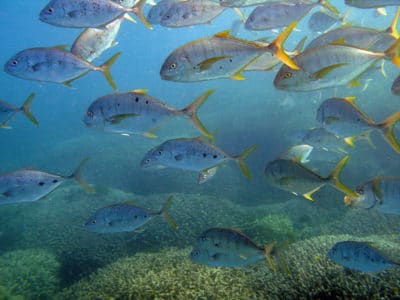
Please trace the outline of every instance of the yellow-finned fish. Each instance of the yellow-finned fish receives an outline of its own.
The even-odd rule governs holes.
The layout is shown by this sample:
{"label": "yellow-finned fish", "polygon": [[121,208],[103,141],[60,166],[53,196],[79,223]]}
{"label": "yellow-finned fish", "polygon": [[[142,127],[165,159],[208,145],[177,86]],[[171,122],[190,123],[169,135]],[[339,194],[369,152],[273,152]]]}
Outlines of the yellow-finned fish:
{"label": "yellow-finned fish", "polygon": [[331,185],[340,191],[352,197],[358,197],[358,195],[348,187],[340,181],[339,177],[340,173],[347,162],[350,156],[345,156],[337,165],[331,173],[327,177],[323,177],[306,167],[299,162],[291,159],[277,159],[270,162],[267,165],[264,172],[268,183],[278,188],[292,193],[296,195],[301,195],[308,200],[313,201],[312,194],[314,193],[327,184]]}
{"label": "yellow-finned fish", "polygon": [[116,86],[110,72],[110,68],[119,56],[121,52],[115,54],[100,66],[96,66],[66,50],[62,47],[40,48],[32,48],[21,51],[8,60],[4,67],[5,72],[17,77],[24,79],[31,80],[49,82],[62,83],[69,86],[71,82],[85,75],[91,71],[98,71],[102,72],[112,88],[116,90]]}
{"label": "yellow-finned fish", "polygon": [[160,75],[162,79],[166,80],[186,82],[208,80],[220,78],[229,78],[237,80],[245,79],[241,73],[257,59],[267,52],[276,56],[291,68],[298,69],[298,67],[284,50],[282,45],[298,22],[293,22],[290,26],[285,29],[273,42],[267,45],[261,43],[240,39],[232,36],[227,32],[222,32],[209,37],[193,41],[173,51],[167,58],[163,64],[160,71]]}
{"label": "yellow-finned fish", "polygon": [[309,91],[338,86],[345,85],[358,86],[357,79],[377,62],[383,59],[390,59],[395,65],[400,66],[400,58],[399,53],[400,39],[398,39],[384,52],[375,52],[354,47],[341,44],[330,44],[308,49],[293,58],[294,62],[301,68],[298,70],[292,70],[287,66],[283,65],[274,79],[274,84],[276,88],[285,90],[298,91]]}
{"label": "yellow-finned fish", "polygon": [[154,166],[168,167],[199,172],[205,172],[205,171],[218,166],[229,161],[233,161],[237,162],[241,170],[247,178],[251,178],[251,174],[245,163],[245,159],[258,147],[254,146],[251,146],[242,151],[239,155],[232,155],[228,154],[221,149],[205,141],[201,138],[178,138],[176,139],[168,140],[161,144],[149,150],[146,154],[141,162],[141,168],[148,168]]}
{"label": "yellow-finned fish", "polygon": [[344,201],[346,205],[367,209],[373,209],[382,213],[400,215],[400,177],[376,177],[357,186],[356,191],[359,197],[344,196]]}
{"label": "yellow-finned fish", "polygon": [[386,140],[396,152],[400,153],[400,143],[396,138],[394,132],[394,127],[400,120],[400,112],[396,112],[380,123],[376,123],[356,106],[354,102],[355,97],[349,97],[345,98],[330,98],[324,101],[317,110],[317,121],[320,122],[325,129],[333,133],[337,136],[345,139],[348,144],[352,145],[354,144],[353,140],[366,132],[377,129],[382,133]]}
{"label": "yellow-finned fish", "polygon": [[229,228],[209,228],[197,237],[195,246],[193,250],[190,254],[190,259],[197,263],[209,266],[232,267],[243,267],[256,262],[262,259],[266,259],[270,267],[274,272],[276,269],[272,259],[271,254],[275,247],[274,241],[265,247],[259,246],[248,237],[238,230]]}
{"label": "yellow-finned fish", "polygon": [[308,12],[318,5],[320,5],[326,8],[335,14],[340,12],[335,8],[326,0],[319,0],[316,2],[305,0],[297,0],[295,1],[283,1],[268,3],[256,7],[246,20],[245,28],[249,30],[265,30],[278,28],[287,26],[295,20],[299,20],[305,16]]}
{"label": "yellow-finned fish", "polygon": [[39,125],[39,123],[33,115],[30,110],[30,106],[35,95],[33,92],[25,101],[21,107],[17,107],[4,101],[0,100],[0,123],[2,128],[11,128],[9,127],[8,126],[8,122],[19,112],[23,112],[26,117],[33,123],[36,125]]}
{"label": "yellow-finned fish", "polygon": [[366,27],[345,25],[336,29],[327,32],[315,38],[306,46],[305,50],[332,43],[336,43],[340,42],[346,45],[368,50],[378,52],[383,52],[391,46],[400,36],[397,30],[397,25],[400,12],[400,7],[396,13],[389,27],[385,30],[381,30]]}
{"label": "yellow-finned fish", "polygon": [[120,26],[124,18],[123,16],[117,19],[106,25],[102,27],[96,28],[88,28],[83,31],[74,42],[71,48],[71,52],[76,55],[90,62],[101,56],[102,53],[117,44],[115,40],[120,28]]}
{"label": "yellow-finned fish", "polygon": [[152,28],[142,13],[143,6],[145,5],[147,0],[140,0],[131,7],[126,7],[110,0],[52,0],[41,10],[39,19],[42,21],[56,26],[78,28],[93,28],[103,26],[118,18],[126,13],[134,13],[148,28]]}
{"label": "yellow-finned fish", "polygon": [[163,15],[161,18],[160,23],[162,26],[171,27],[181,27],[209,23],[228,8],[221,6],[217,3],[210,0],[188,0],[186,1],[175,1]]}
{"label": "yellow-finned fish", "polygon": [[177,109],[147,94],[147,90],[135,90],[128,92],[113,93],[101,97],[97,99],[91,104],[87,110],[83,120],[86,125],[90,127],[99,127],[107,132],[126,134],[139,134],[148,137],[156,137],[153,131],[159,127],[166,121],[179,116],[188,118],[193,124],[204,136],[211,138],[212,136],[207,130],[197,116],[197,110],[208,98],[215,91],[212,89],[207,91],[198,97],[189,105],[182,109]]}
{"label": "yellow-finned fish", "polygon": [[388,6],[398,6],[400,5],[399,0],[345,0],[345,4],[355,7],[360,8],[374,8]]}
{"label": "yellow-finned fish", "polygon": [[258,5],[264,4],[270,2],[275,2],[278,0],[219,0],[219,2],[221,6],[234,7],[242,7]]}

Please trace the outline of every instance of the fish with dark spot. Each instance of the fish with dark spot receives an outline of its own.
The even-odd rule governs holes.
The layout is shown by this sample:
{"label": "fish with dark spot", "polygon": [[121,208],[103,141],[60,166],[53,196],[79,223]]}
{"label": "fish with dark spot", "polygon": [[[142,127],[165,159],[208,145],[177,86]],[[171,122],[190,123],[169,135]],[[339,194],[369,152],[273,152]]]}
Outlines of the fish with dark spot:
{"label": "fish with dark spot", "polygon": [[81,177],[81,171],[84,165],[87,161],[87,159],[83,159],[77,169],[69,176],[53,174],[37,170],[27,169],[23,169],[0,175],[0,205],[6,204],[37,201],[43,198],[63,183],[72,179],[76,181],[86,190],[90,192],[93,190]]}
{"label": "fish with dark spot", "polygon": [[271,257],[271,252],[274,247],[274,242],[264,247],[258,246],[248,237],[239,231],[234,229],[226,228],[210,228],[202,233],[196,240],[194,248],[190,254],[190,259],[197,263],[209,266],[228,267],[243,267],[256,262],[262,259],[267,259],[268,262],[271,269],[275,271],[275,266]]}
{"label": "fish with dark spot", "polygon": [[127,13],[134,13],[149,29],[151,26],[143,15],[142,10],[147,0],[141,0],[139,1],[131,7],[126,7],[110,0],[52,0],[41,10],[39,19],[42,21],[56,26],[78,28],[94,28],[103,26],[109,23]]}
{"label": "fish with dark spot", "polygon": [[369,273],[380,272],[400,265],[400,263],[392,261],[382,254],[375,248],[373,243],[353,241],[343,241],[335,244],[328,252],[328,257],[334,262],[344,267],[362,272]]}
{"label": "fish with dark spot", "polygon": [[158,128],[161,124],[175,117],[182,116],[188,118],[201,133],[206,136],[211,137],[211,135],[201,122],[197,116],[197,110],[208,98],[215,90],[211,89],[201,95],[197,98],[188,106],[182,109],[176,109],[153,97],[147,94],[147,90],[136,90],[129,92],[119,93],[115,93],[103,96],[94,101],[88,108],[84,117],[84,123],[90,127],[99,127],[103,129],[107,132],[126,134],[139,134],[148,137],[156,137],[153,131]]}
{"label": "fish with dark spot", "polygon": [[[144,157],[141,163],[141,168],[147,168],[153,166],[161,166],[193,171],[202,172],[209,170],[229,161],[233,161],[237,162],[240,168],[247,178],[252,177],[245,163],[245,160],[252,152],[256,150],[256,146],[251,146],[247,148],[238,155],[232,155],[228,154],[214,145],[206,142],[204,138],[179,138],[175,139],[169,140],[149,150]],[[179,160],[175,159],[179,156]]]}
{"label": "fish with dark spot", "polygon": [[32,48],[21,51],[7,61],[4,67],[4,71],[11,75],[24,79],[47,82],[62,83],[70,87],[71,82],[83,76],[91,71],[98,71],[102,72],[112,88],[116,90],[116,86],[110,74],[110,68],[122,52],[116,53],[108,60],[100,66],[96,66],[87,61],[60,47],[52,47],[48,48]]}
{"label": "fish with dark spot", "polygon": [[128,204],[117,204],[99,209],[89,217],[84,226],[89,231],[100,233],[112,233],[134,231],[145,224],[154,217],[161,216],[167,221],[169,225],[177,230],[178,226],[167,212],[171,204],[173,196],[170,196],[165,203],[160,211],[156,212]]}

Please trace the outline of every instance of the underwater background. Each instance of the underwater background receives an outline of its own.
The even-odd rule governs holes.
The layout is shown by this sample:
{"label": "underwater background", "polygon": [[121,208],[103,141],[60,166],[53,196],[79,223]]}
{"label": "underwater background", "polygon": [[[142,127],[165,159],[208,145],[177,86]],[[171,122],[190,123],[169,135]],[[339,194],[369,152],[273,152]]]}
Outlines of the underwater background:
{"label": "underwater background", "polygon": [[[224,164],[211,181],[198,185],[196,173],[171,168],[146,170],[140,168],[140,162],[147,151],[165,140],[176,137],[191,137],[200,135],[187,120],[175,120],[157,130],[157,140],[136,135],[128,136],[109,134],[86,127],[82,121],[87,108],[95,99],[112,91],[100,72],[93,72],[73,82],[71,88],[56,84],[27,81],[0,72],[1,91],[0,98],[17,106],[32,92],[37,93],[30,109],[41,124],[37,128],[20,114],[9,125],[13,128],[0,130],[0,172],[4,173],[21,168],[34,168],[68,176],[84,157],[90,157],[82,175],[95,189],[95,193],[87,193],[75,183],[66,183],[40,201],[0,206],[0,299],[317,299],[327,297],[369,299],[392,299],[400,297],[400,268],[394,268],[374,276],[344,269],[329,260],[325,254],[334,243],[344,240],[359,240],[376,242],[400,259],[399,240],[400,217],[367,210],[347,208],[343,202],[343,194],[328,186],[315,193],[313,202],[269,186],[264,179],[264,165],[296,143],[296,132],[318,126],[315,112],[324,99],[334,96],[356,96],[358,105],[374,120],[380,121],[400,109],[400,98],[390,93],[390,87],[399,70],[388,62],[385,66],[387,79],[377,70],[366,74],[360,81],[368,84],[367,89],[342,87],[304,93],[280,91],[272,86],[276,70],[261,72],[244,72],[246,80],[238,81],[227,79],[188,83],[161,81],[159,70],[167,55],[176,48],[190,41],[229,29],[238,17],[233,11],[228,9],[210,24],[179,28],[167,28],[155,25],[150,31],[140,23],[123,22],[117,40],[119,44],[106,51],[94,64],[99,64],[118,51],[123,53],[111,70],[119,91],[147,88],[151,95],[177,108],[183,108],[205,91],[213,87],[216,91],[199,110],[199,117],[209,130],[216,135],[215,143],[228,153],[237,154],[250,145],[258,145],[258,149],[246,161],[254,178],[248,180],[234,163]],[[239,228],[261,246],[274,241],[290,241],[282,257],[288,265],[289,272],[272,272],[263,260],[244,268],[215,268],[194,264],[188,257],[197,236],[208,227],[224,227]],[[18,51],[28,48],[72,44],[82,29],[54,27],[39,21],[38,14],[48,2],[43,0],[27,1],[2,1],[0,10],[2,43],[0,61],[4,63]],[[132,200],[141,207],[158,210],[170,194],[175,195],[169,212],[180,227],[176,232],[161,218],[155,218],[143,227],[143,231],[104,235],[87,231],[83,225],[90,214],[100,207]],[[356,141],[356,147],[347,149],[350,159],[341,175],[342,181],[352,188],[378,175],[400,176],[400,157],[376,131],[372,135],[374,147],[363,141]],[[388,27],[396,9],[388,7],[386,18],[370,10],[352,10],[348,19],[358,24],[383,29]],[[311,155],[311,166],[326,176],[343,155],[333,152]],[[301,38],[308,36],[307,42],[316,36],[307,29],[307,16],[301,22],[286,44],[286,49],[293,49]],[[241,27],[237,36],[252,40],[277,36],[274,32],[250,32]],[[331,1],[341,11],[346,10],[343,1]]]}

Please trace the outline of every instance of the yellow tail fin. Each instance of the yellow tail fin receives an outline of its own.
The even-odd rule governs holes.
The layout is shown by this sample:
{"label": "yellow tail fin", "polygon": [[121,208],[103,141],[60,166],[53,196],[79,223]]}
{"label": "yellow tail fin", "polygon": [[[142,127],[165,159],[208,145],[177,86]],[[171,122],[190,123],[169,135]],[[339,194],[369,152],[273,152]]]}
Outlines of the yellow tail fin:
{"label": "yellow tail fin", "polygon": [[385,54],[392,62],[394,64],[399,67],[400,67],[400,38],[398,38],[385,52]]}
{"label": "yellow tail fin", "polygon": [[30,110],[30,106],[35,95],[35,93],[31,93],[25,101],[22,107],[21,108],[25,115],[30,121],[36,125],[39,125],[39,123],[35,117],[33,115]]}
{"label": "yellow tail fin", "polygon": [[265,245],[264,251],[265,257],[272,271],[276,272],[276,267],[273,261],[271,254],[272,250],[273,250],[276,243],[274,240],[273,242],[272,242],[266,246]]}
{"label": "yellow tail fin", "polygon": [[164,204],[161,211],[159,213],[162,215],[169,225],[175,229],[178,229],[178,225],[171,217],[167,212],[170,207],[172,202],[173,197],[172,195],[168,197],[168,198]]}
{"label": "yellow tail fin", "polygon": [[81,176],[81,171],[82,169],[89,159],[90,158],[86,158],[82,160],[77,168],[74,172],[74,173],[69,176],[65,177],[70,179],[74,179],[88,192],[93,192],[94,190]]}
{"label": "yellow tail fin", "polygon": [[100,67],[100,68],[104,75],[106,79],[109,83],[111,87],[115,90],[117,89],[117,87],[111,75],[110,70],[111,67],[117,59],[121,54],[121,52],[119,52],[115,54],[103,64]]}
{"label": "yellow tail fin", "polygon": [[385,120],[377,125],[382,131],[385,138],[388,142],[393,148],[396,152],[400,153],[400,144],[396,137],[394,133],[394,128],[396,124],[400,121],[400,112],[396,112]]}
{"label": "yellow tail fin", "polygon": [[343,183],[341,181],[339,177],[342,170],[346,164],[350,156],[346,155],[336,166],[329,176],[328,177],[328,178],[336,188],[344,193],[349,196],[357,198],[359,195],[350,188]]}
{"label": "yellow tail fin", "polygon": [[150,24],[144,15],[142,11],[144,5],[146,4],[147,0],[141,0],[137,2],[130,10],[131,11],[140,19],[147,28],[152,29],[153,29],[152,25]]}
{"label": "yellow tail fin", "polygon": [[210,89],[195,99],[190,105],[183,109],[177,112],[182,113],[189,117],[192,122],[197,129],[204,135],[208,138],[211,139],[213,138],[212,134],[205,127],[200,120],[197,115],[197,111],[200,106],[205,102],[212,93],[214,93],[215,89]]}
{"label": "yellow tail fin", "polygon": [[398,21],[400,13],[400,6],[397,10],[393,20],[389,28],[387,28],[386,32],[393,36],[396,40],[397,39],[400,37],[397,28]]}
{"label": "yellow tail fin", "polygon": [[290,34],[297,24],[297,21],[293,21],[284,31],[281,32],[275,40],[266,47],[269,51],[275,55],[284,63],[293,69],[298,70],[300,69],[298,65],[295,62],[285,51],[283,47],[284,42],[286,41]]}
{"label": "yellow tail fin", "polygon": [[324,7],[330,11],[335,14],[339,14],[340,12],[327,0],[320,0],[319,3]]}
{"label": "yellow tail fin", "polygon": [[234,157],[237,161],[241,170],[243,173],[247,178],[251,178],[252,176],[248,168],[245,163],[246,158],[253,152],[257,149],[257,147],[256,145],[252,145],[241,152],[239,155]]}

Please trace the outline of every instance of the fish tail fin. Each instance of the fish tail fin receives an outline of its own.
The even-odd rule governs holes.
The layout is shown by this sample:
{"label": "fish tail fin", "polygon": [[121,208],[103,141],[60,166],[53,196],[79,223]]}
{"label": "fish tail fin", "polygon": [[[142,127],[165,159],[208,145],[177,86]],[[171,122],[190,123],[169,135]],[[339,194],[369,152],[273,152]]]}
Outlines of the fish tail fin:
{"label": "fish tail fin", "polygon": [[35,117],[33,115],[30,110],[30,106],[32,102],[34,97],[35,97],[35,93],[31,93],[25,101],[21,109],[25,115],[30,121],[36,125],[39,125],[39,123]]}
{"label": "fish tail fin", "polygon": [[396,124],[400,121],[400,112],[397,112],[390,116],[382,122],[376,125],[382,130],[382,131],[385,138],[388,142],[394,149],[396,152],[400,153],[400,143],[397,139],[394,133],[394,128]]}
{"label": "fish tail fin", "polygon": [[109,84],[115,91],[117,88],[117,87],[114,81],[110,72],[110,70],[112,66],[120,55],[121,55],[121,52],[119,52],[115,54],[104,63],[100,66],[100,68]]}
{"label": "fish tail fin", "polygon": [[245,162],[245,161],[249,155],[257,149],[257,147],[256,145],[252,145],[244,150],[237,156],[235,158],[237,161],[241,170],[243,173],[247,178],[251,178],[252,177],[251,173],[248,168]]}
{"label": "fish tail fin", "polygon": [[81,177],[81,173],[82,169],[89,159],[90,158],[86,158],[82,160],[79,165],[73,173],[69,176],[67,178],[73,179],[77,182],[88,192],[92,192],[95,190]]}
{"label": "fish tail fin", "polygon": [[399,67],[400,67],[400,38],[398,38],[385,52],[385,56],[389,58],[392,62],[394,64]]}
{"label": "fish tail fin", "polygon": [[285,42],[299,21],[295,21],[290,24],[290,25],[286,27],[286,29],[282,31],[274,41],[266,47],[266,48],[279,58],[283,63],[287,65],[291,68],[297,70],[301,69],[300,68],[286,52],[283,47],[284,42]]}
{"label": "fish tail fin", "polygon": [[357,136],[357,139],[361,139],[366,141],[371,147],[371,148],[376,149],[376,147],[372,141],[371,136],[371,132],[373,131],[365,131],[367,132],[360,134],[361,135]]}
{"label": "fish tail fin", "polygon": [[348,8],[344,13],[342,17],[340,18],[341,22],[343,25],[347,24],[347,20],[349,15],[351,11],[351,8]]}
{"label": "fish tail fin", "polygon": [[143,8],[147,1],[148,0],[139,0],[131,9],[131,10],[142,22],[147,28],[152,29],[153,29],[152,25],[150,24],[144,15],[142,11]]}
{"label": "fish tail fin", "polygon": [[296,55],[300,54],[304,46],[307,39],[307,36],[305,36],[305,38],[304,36],[296,46],[293,51],[295,54]]}
{"label": "fish tail fin", "polygon": [[246,17],[244,13],[238,8],[237,7],[233,7],[234,12],[239,16],[241,22],[244,23],[245,23],[247,18]]}
{"label": "fish tail fin", "polygon": [[340,179],[340,174],[342,170],[346,164],[350,156],[346,155],[336,166],[333,170],[328,177],[329,181],[331,181],[337,189],[348,195],[352,197],[358,197],[358,194],[354,192],[351,188],[345,185]]}
{"label": "fish tail fin", "polygon": [[271,254],[274,249],[276,242],[274,241],[264,247],[264,254],[269,266],[273,272],[276,272],[276,267],[272,258]]}
{"label": "fish tail fin", "polygon": [[189,117],[192,122],[197,129],[204,135],[208,138],[212,139],[214,137],[213,136],[206,128],[202,123],[198,117],[197,112],[198,108],[205,102],[212,93],[214,93],[215,89],[210,89],[198,97],[188,106],[181,110],[179,110],[179,112],[184,114]]}
{"label": "fish tail fin", "polygon": [[328,10],[335,14],[339,14],[340,12],[327,0],[320,0],[319,2],[321,6],[322,6]]}
{"label": "fish tail fin", "polygon": [[127,13],[123,15],[123,18],[133,23],[137,23],[137,21],[133,18]]}
{"label": "fish tail fin", "polygon": [[179,226],[178,225],[172,218],[168,213],[168,209],[170,208],[172,201],[173,197],[174,196],[170,195],[164,204],[159,214],[162,215],[169,225],[175,229],[178,229]]}
{"label": "fish tail fin", "polygon": [[391,24],[386,30],[387,34],[388,33],[396,39],[398,39],[400,36],[398,31],[397,28],[398,21],[400,13],[400,6],[397,10],[393,20]]}

